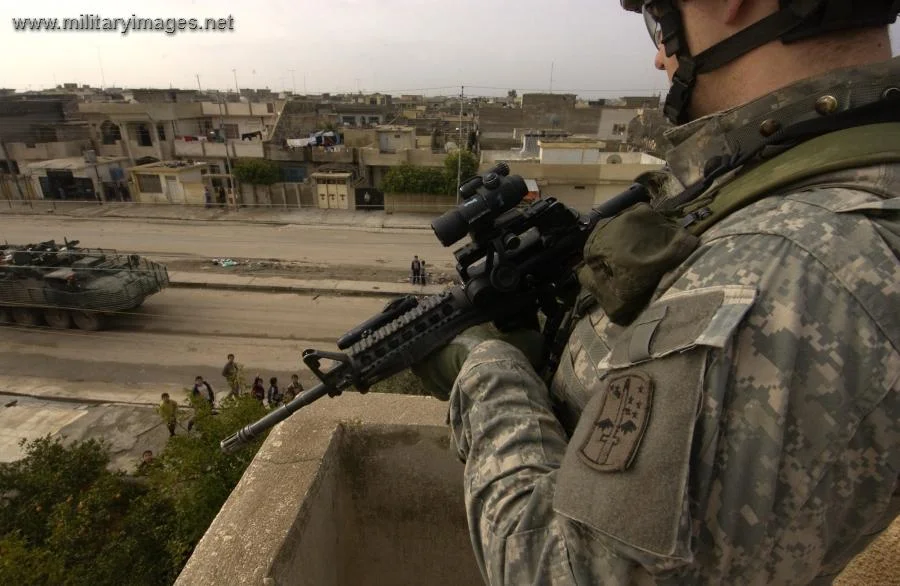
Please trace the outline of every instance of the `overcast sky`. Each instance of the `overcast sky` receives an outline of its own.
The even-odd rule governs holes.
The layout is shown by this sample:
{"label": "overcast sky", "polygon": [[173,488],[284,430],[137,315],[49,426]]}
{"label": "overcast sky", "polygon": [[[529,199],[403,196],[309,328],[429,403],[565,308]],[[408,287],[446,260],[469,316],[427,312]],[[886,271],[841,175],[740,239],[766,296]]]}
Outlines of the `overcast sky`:
{"label": "overcast sky", "polygon": [[[304,91],[378,91],[396,93],[454,94],[464,84],[468,95],[498,95],[512,88],[522,91],[545,91],[551,89],[592,98],[666,92],[666,77],[652,67],[654,51],[640,16],[622,11],[615,0],[84,0],[1,0],[0,5],[0,87],[43,89],[63,82],[124,87],[197,87],[196,73],[203,88],[234,88],[234,68],[239,86]],[[106,18],[220,18],[233,17],[235,32],[180,32],[170,36],[159,32],[14,32],[12,18],[78,18],[83,12]],[[900,25],[893,26],[894,54],[900,53]]]}

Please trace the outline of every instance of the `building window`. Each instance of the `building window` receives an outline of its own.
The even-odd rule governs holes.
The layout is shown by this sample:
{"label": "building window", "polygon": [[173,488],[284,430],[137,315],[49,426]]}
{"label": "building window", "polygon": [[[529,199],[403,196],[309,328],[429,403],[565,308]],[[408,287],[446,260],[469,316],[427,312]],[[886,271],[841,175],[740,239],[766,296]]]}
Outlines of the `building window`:
{"label": "building window", "polygon": [[139,124],[136,129],[136,136],[138,145],[142,147],[152,147],[152,140],[149,129],[146,124]]}
{"label": "building window", "polygon": [[275,112],[275,108],[273,103],[267,103],[267,113],[273,113]]}
{"label": "building window", "polygon": [[353,116],[343,116],[342,118],[342,122],[344,125],[351,126],[355,126],[356,124],[356,118]]}
{"label": "building window", "polygon": [[585,190],[586,188],[585,186],[577,185],[573,187],[575,188],[573,189],[578,190]]}
{"label": "building window", "polygon": [[617,136],[624,135],[627,130],[627,125],[623,124],[614,124],[613,127],[612,133]]}
{"label": "building window", "polygon": [[144,193],[163,193],[161,180],[158,175],[151,175],[137,174],[139,190]]}
{"label": "building window", "polygon": [[236,139],[240,138],[239,134],[238,125],[236,124],[224,124],[223,126],[225,134],[225,138],[230,139]]}
{"label": "building window", "polygon": [[110,121],[104,121],[100,127],[102,144],[107,145],[113,145],[121,140],[121,134],[118,126]]}
{"label": "building window", "polygon": [[165,125],[162,123],[158,123],[156,127],[159,140],[166,140],[166,136]]}
{"label": "building window", "polygon": [[221,173],[219,165],[214,164],[210,164],[208,168],[208,172],[211,174],[217,174]]}

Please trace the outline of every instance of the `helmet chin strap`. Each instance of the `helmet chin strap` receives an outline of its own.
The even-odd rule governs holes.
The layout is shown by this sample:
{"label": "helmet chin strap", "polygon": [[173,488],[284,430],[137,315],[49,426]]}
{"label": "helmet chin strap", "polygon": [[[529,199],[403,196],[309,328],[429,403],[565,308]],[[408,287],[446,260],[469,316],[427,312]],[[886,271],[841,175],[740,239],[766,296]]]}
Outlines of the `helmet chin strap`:
{"label": "helmet chin strap", "polygon": [[900,10],[900,0],[868,0],[864,3],[834,0],[779,0],[779,10],[694,56],[686,43],[682,14],[675,0],[650,0],[644,4],[644,10],[650,10],[659,23],[667,57],[677,57],[678,67],[673,77],[672,88],[665,102],[665,114],[674,124],[683,124],[689,120],[688,113],[689,103],[699,75],[719,69],[758,47],[777,40],[789,43],[836,31],[858,28],[884,26],[895,21]]}

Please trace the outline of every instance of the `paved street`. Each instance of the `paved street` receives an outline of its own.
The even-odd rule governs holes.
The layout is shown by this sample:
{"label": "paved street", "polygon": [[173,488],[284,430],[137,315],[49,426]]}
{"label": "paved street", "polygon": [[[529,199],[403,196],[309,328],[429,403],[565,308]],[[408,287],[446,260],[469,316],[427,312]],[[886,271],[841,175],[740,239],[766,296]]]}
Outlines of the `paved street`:
{"label": "paved street", "polygon": [[381,266],[398,270],[408,270],[412,255],[417,254],[429,262],[433,270],[451,271],[455,265],[451,249],[445,249],[430,230],[414,229],[399,230],[379,229],[374,231],[357,227],[332,227],[289,224],[281,225],[206,221],[175,221],[128,219],[103,219],[99,220],[63,217],[27,216],[2,216],[0,220],[0,239],[15,244],[67,238],[80,240],[82,246],[111,248],[148,255],[168,256],[177,255],[204,257],[234,257],[299,261],[317,265]]}
{"label": "paved street", "polygon": [[125,387],[157,383],[190,385],[196,373],[207,376],[213,385],[222,386],[220,372],[227,353],[234,352],[249,371],[283,377],[300,368],[298,355],[307,348],[335,349],[334,341],[347,330],[381,310],[387,299],[368,297],[331,297],[183,289],[169,289],[152,297],[136,312],[118,317],[105,332],[4,327],[0,340],[0,371],[6,375],[121,384]]}
{"label": "paved street", "polygon": [[[220,374],[227,353],[234,352],[248,375],[277,376],[285,385],[294,371],[308,387],[317,381],[300,361],[300,353],[307,348],[334,350],[336,337],[382,309],[388,297],[371,297],[170,288],[148,299],[139,310],[118,316],[106,331],[28,329],[10,326],[0,329],[0,396],[0,429],[0,462],[20,457],[19,438],[58,433],[73,438],[100,436],[113,442],[116,463],[132,463],[146,447],[161,450],[167,436],[153,408],[163,391],[179,394],[198,374],[205,375],[219,394],[226,390]],[[322,279],[340,267],[351,278],[355,267],[384,266],[405,271],[412,255],[452,258],[427,230],[392,230],[207,221],[176,221],[18,216],[0,217],[0,239],[18,243],[66,237],[80,239],[84,244],[160,256],[266,258],[301,261],[322,267]],[[222,273],[209,276],[212,281],[230,278]]]}

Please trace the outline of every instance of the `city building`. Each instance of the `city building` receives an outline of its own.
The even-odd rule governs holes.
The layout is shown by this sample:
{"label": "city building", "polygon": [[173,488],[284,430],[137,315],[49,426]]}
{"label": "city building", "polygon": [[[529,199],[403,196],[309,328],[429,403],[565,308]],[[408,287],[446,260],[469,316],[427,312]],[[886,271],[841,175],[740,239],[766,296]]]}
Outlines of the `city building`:
{"label": "city building", "polygon": [[[140,203],[160,204],[158,203],[197,205],[207,204],[205,196],[204,171],[207,165],[202,162],[189,163],[182,161],[167,161],[150,163],[130,168],[131,183],[134,200]],[[211,201],[216,201],[211,192]]]}
{"label": "city building", "polygon": [[32,184],[33,192],[43,199],[66,201],[76,200],[87,201],[130,201],[131,195],[126,179],[125,170],[129,161],[124,157],[95,156],[91,150],[86,156],[80,156],[46,160],[28,163],[22,169],[22,175]]}

